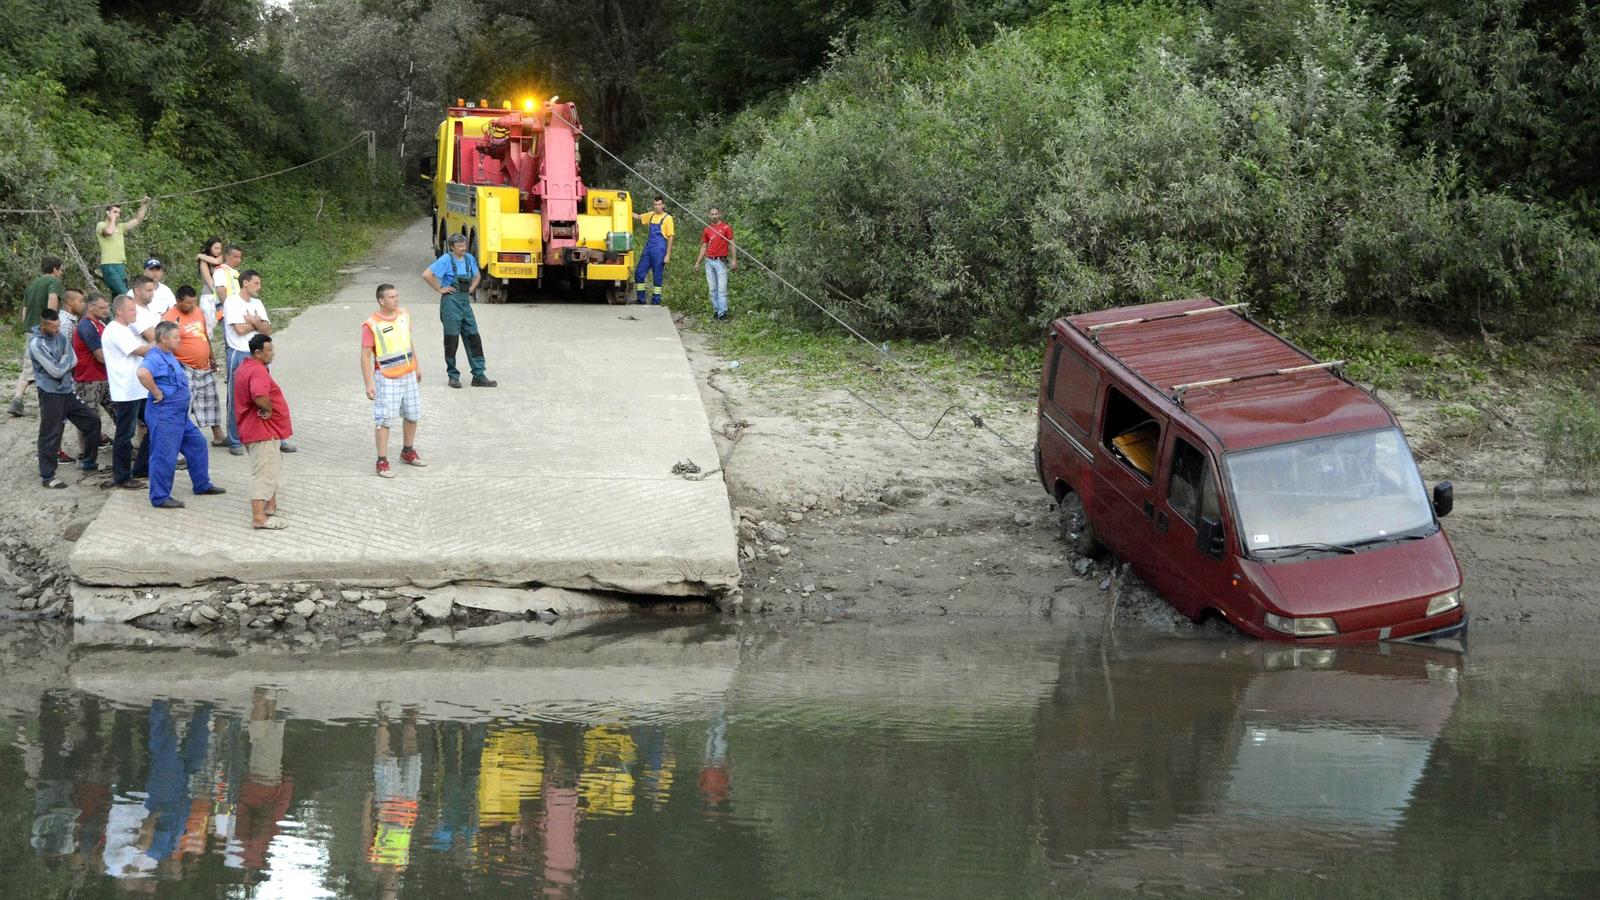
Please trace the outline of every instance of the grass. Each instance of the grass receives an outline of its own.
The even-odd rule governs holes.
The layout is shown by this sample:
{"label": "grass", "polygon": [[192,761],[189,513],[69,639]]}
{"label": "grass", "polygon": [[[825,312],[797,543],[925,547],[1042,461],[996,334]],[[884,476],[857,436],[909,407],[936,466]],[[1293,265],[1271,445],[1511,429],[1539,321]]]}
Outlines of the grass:
{"label": "grass", "polygon": [[1488,381],[1491,361],[1482,345],[1452,346],[1443,350],[1424,347],[1426,337],[1414,327],[1390,321],[1354,320],[1331,322],[1324,320],[1309,320],[1274,325],[1320,360],[1346,360],[1345,372],[1353,379],[1384,389],[1407,388],[1434,399],[1450,400]]}
{"label": "grass", "polygon": [[1592,393],[1576,388],[1553,388],[1545,394],[1537,413],[1536,430],[1547,476],[1559,474],[1578,491],[1590,492],[1600,483],[1600,405]]}

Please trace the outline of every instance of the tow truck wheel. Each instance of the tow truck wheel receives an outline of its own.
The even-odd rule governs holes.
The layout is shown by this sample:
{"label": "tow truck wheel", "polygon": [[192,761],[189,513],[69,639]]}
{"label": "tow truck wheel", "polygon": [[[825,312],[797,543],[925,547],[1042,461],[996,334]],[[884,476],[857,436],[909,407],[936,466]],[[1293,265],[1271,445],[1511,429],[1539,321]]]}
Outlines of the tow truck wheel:
{"label": "tow truck wheel", "polygon": [[611,305],[625,305],[628,301],[628,291],[625,283],[618,282],[607,288],[605,294],[607,303]]}
{"label": "tow truck wheel", "polygon": [[1074,492],[1068,491],[1058,503],[1058,513],[1062,539],[1066,542],[1074,557],[1097,558],[1103,554],[1105,549],[1099,540],[1080,496]]}

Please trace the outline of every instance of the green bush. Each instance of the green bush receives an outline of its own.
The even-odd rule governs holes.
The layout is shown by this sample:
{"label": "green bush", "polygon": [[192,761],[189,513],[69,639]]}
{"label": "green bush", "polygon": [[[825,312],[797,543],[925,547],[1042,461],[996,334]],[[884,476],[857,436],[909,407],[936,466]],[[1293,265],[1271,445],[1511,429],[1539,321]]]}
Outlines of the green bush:
{"label": "green bush", "polygon": [[1573,388],[1552,390],[1541,404],[1538,415],[1537,430],[1546,476],[1568,481],[1575,489],[1587,492],[1600,485],[1600,405],[1592,392]]}
{"label": "green bush", "polygon": [[[1031,340],[1056,315],[1203,292],[1283,317],[1355,313],[1404,317],[1450,327],[1539,333],[1555,315],[1593,316],[1600,273],[1600,243],[1560,210],[1475,184],[1453,158],[1414,153],[1404,143],[1407,75],[1378,31],[1348,7],[1313,1],[1287,8],[1271,60],[1256,59],[1194,7],[1158,2],[1115,4],[1076,2],[979,47],[942,55],[869,33],[781,103],[711,123],[696,136],[664,138],[641,162],[698,206],[722,204],[750,250],[846,318],[884,336],[976,338],[996,345]],[[776,284],[767,284],[763,302],[821,322],[807,304]]]}

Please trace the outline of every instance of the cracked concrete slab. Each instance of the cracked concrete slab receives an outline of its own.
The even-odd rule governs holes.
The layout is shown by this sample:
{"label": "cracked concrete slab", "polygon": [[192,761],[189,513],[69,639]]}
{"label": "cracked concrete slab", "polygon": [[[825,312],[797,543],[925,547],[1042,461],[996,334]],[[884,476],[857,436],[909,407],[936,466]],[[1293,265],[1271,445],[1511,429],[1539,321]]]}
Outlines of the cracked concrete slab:
{"label": "cracked concrete slab", "polygon": [[[737,541],[721,474],[696,482],[670,474],[675,463],[691,459],[705,469],[717,467],[717,455],[700,397],[669,310],[561,304],[475,306],[490,370],[499,388],[446,388],[436,301],[417,277],[429,260],[426,222],[407,230],[328,303],[305,310],[275,337],[274,371],[291,407],[299,453],[284,456],[280,501],[287,530],[254,532],[248,525],[248,458],[212,452],[213,480],[229,491],[221,497],[194,497],[181,470],[175,496],[189,504],[183,510],[154,510],[143,493],[115,491],[76,544],[68,562],[75,580],[94,586],[195,585],[220,578],[250,582],[331,581],[349,585],[417,584],[431,587],[458,581],[680,596],[707,596],[737,586]],[[389,449],[398,477],[375,477],[371,411],[358,369],[359,326],[374,308],[374,288],[380,282],[396,283],[412,316],[423,373],[423,408],[417,445],[429,467],[400,465],[398,432]]]}

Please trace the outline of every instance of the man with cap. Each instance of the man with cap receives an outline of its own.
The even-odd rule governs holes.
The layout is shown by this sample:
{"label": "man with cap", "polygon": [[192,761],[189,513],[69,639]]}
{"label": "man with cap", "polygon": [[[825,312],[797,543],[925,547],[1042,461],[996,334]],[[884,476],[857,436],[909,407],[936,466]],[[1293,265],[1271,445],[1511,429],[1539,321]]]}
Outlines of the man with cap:
{"label": "man with cap", "polygon": [[473,387],[495,387],[498,383],[486,376],[486,363],[480,334],[471,306],[471,298],[482,276],[474,255],[467,252],[467,242],[464,235],[458,233],[450,236],[448,243],[449,249],[422,273],[422,277],[440,296],[440,314],[444,335],[444,348],[449,388],[462,387],[455,359],[458,345],[464,338]]}
{"label": "man with cap", "polygon": [[172,289],[164,284],[165,273],[163,264],[156,257],[145,260],[144,267],[144,274],[150,278],[154,283],[153,293],[148,308],[158,316],[164,316],[176,303],[176,298]]}
{"label": "man with cap", "polygon": [[171,496],[178,457],[181,451],[186,463],[194,494],[199,495],[220,495],[226,491],[210,481],[207,442],[189,417],[190,395],[188,374],[174,354],[179,344],[179,329],[177,323],[162,321],[154,329],[154,347],[148,351],[137,371],[138,381],[149,396],[145,412],[150,438],[148,471],[150,500],[153,507],[165,509],[183,508],[184,504]]}

